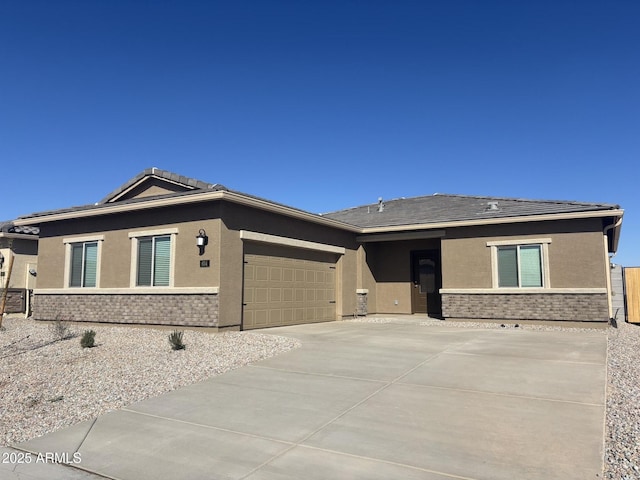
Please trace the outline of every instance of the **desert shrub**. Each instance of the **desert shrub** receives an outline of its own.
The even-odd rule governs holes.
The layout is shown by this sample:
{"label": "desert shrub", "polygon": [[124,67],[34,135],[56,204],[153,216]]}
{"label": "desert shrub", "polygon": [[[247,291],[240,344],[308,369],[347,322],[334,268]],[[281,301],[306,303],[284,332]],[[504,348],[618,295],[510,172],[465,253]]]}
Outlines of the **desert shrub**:
{"label": "desert shrub", "polygon": [[175,330],[169,335],[168,339],[172,349],[175,350],[180,350],[185,349],[185,346],[183,342],[183,332],[181,331]]}
{"label": "desert shrub", "polygon": [[60,320],[56,320],[49,325],[49,329],[51,333],[55,340],[65,340],[69,339],[73,337],[73,333],[69,327],[66,323]]}
{"label": "desert shrub", "polygon": [[80,343],[83,349],[84,348],[91,348],[95,346],[95,338],[96,332],[92,330],[85,330],[81,338]]}

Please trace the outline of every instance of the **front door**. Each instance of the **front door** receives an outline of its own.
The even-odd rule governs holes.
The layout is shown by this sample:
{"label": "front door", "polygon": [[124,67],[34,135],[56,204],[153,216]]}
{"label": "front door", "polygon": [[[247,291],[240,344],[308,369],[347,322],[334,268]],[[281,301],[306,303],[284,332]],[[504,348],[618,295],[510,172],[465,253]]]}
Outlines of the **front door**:
{"label": "front door", "polygon": [[440,262],[440,250],[412,251],[412,313],[426,313],[432,316],[441,316],[441,297],[439,291],[442,285]]}

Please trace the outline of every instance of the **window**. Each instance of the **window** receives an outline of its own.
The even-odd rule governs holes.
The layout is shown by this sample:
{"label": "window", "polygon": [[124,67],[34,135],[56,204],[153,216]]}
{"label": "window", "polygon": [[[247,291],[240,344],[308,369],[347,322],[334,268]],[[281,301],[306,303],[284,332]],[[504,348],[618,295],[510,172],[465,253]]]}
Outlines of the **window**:
{"label": "window", "polygon": [[85,242],[83,243],[74,243],[70,245],[71,251],[70,278],[69,287],[96,287],[98,255],[98,242]]}
{"label": "window", "polygon": [[91,236],[64,238],[65,253],[64,285],[69,288],[99,287],[100,279],[100,260],[102,243],[104,239],[104,235],[93,235]]}
{"label": "window", "polygon": [[159,230],[150,230],[131,232],[127,235],[132,240],[131,249],[131,255],[132,261],[131,266],[130,287],[174,287],[173,282],[177,228],[166,228]]}
{"label": "window", "polygon": [[526,240],[516,240],[488,242],[487,246],[492,247],[493,288],[550,288],[549,279],[548,256],[548,249],[552,239],[530,239]]}
{"label": "window", "polygon": [[171,238],[168,234],[164,236],[138,238],[137,273],[136,286],[169,286],[170,282],[171,252]]}
{"label": "window", "polygon": [[543,287],[542,272],[541,245],[523,245],[521,246],[498,247],[498,279],[499,287]]}

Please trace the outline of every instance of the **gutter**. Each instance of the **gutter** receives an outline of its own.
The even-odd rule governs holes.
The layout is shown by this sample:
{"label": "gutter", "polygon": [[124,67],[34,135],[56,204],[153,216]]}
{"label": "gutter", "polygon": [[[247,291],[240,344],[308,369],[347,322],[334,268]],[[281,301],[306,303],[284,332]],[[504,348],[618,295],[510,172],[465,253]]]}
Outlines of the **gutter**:
{"label": "gutter", "polygon": [[[588,211],[481,219],[453,221],[434,223],[372,227],[360,227],[337,220],[257,198],[244,195],[232,191],[218,190],[211,192],[206,192],[178,197],[158,198],[137,203],[117,204],[103,204],[98,207],[81,210],[76,210],[50,213],[39,216],[24,217],[13,220],[13,224],[17,226],[37,225],[43,223],[65,220],[70,220],[128,212],[211,201],[223,200],[335,228],[363,235],[383,233],[408,232],[470,226],[491,225],[588,218],[609,217],[620,217],[620,221],[614,225],[619,227],[624,211],[620,209]],[[617,247],[617,236],[613,245]],[[358,241],[367,241],[363,237]]]}
{"label": "gutter", "polygon": [[612,246],[611,252],[615,254],[617,250],[619,239],[619,227],[621,226],[623,218],[623,211],[620,211],[620,216],[616,222],[604,228],[603,234],[608,237],[608,231],[613,229]]}
{"label": "gutter", "polygon": [[366,227],[361,229],[360,233],[365,234],[369,234],[419,230],[432,229],[438,229],[458,227],[520,223],[588,218],[607,217],[620,217],[620,223],[624,212],[621,208],[614,210],[604,210],[580,212],[533,215],[514,217],[505,217],[489,219],[464,220],[435,223],[407,225],[402,225],[383,227]]}
{"label": "gutter", "polygon": [[103,204],[95,208],[46,214],[39,216],[23,217],[12,221],[13,225],[20,226],[37,225],[43,223],[65,220],[69,220],[151,209],[172,206],[197,203],[209,201],[224,200],[239,204],[245,205],[280,214],[352,232],[359,232],[360,228],[355,226],[300,210],[259,199],[245,196],[234,192],[218,190],[199,194],[187,195],[181,197],[159,198],[138,203],[116,204]]}
{"label": "gutter", "polygon": [[10,233],[0,232],[0,238],[19,239],[29,240],[33,240],[37,241],[39,239],[39,235],[31,234],[24,234]]}

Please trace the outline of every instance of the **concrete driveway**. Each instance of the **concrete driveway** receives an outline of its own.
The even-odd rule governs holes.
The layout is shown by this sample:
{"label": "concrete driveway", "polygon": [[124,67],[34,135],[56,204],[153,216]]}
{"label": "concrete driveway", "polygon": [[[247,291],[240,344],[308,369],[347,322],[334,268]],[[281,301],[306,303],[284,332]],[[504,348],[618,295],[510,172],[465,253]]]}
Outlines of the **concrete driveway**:
{"label": "concrete driveway", "polygon": [[[597,479],[602,477],[606,358],[606,336],[601,332],[539,332],[516,329],[472,329],[404,323],[381,324],[336,322],[266,330],[262,333],[291,336],[302,340],[303,347],[279,356],[140,403],[17,446],[22,451],[81,453],[80,468],[109,478],[137,480],[174,478],[271,480],[280,479],[507,479]],[[25,478],[45,478],[25,464],[11,473],[23,473]],[[92,478],[66,475],[57,478]],[[0,464],[0,474],[9,469]],[[56,478],[52,469],[46,478]]]}

